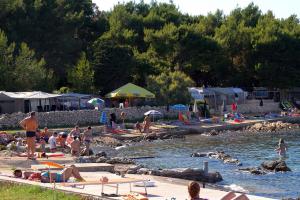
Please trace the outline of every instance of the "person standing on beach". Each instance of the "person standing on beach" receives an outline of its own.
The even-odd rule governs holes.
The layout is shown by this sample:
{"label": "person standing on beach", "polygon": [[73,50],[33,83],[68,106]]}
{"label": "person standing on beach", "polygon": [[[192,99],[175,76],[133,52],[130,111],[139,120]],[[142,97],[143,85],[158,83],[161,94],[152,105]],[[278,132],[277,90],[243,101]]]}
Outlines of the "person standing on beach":
{"label": "person standing on beach", "polygon": [[278,148],[274,150],[277,151],[280,157],[280,159],[283,159],[287,157],[286,154],[287,150],[287,146],[282,138],[279,139]]}
{"label": "person standing on beach", "polygon": [[85,155],[89,156],[90,148],[90,144],[92,140],[92,129],[90,125],[83,133],[83,137],[82,141],[83,140],[85,145],[84,154]]}
{"label": "person standing on beach", "polygon": [[120,117],[122,121],[122,129],[125,129],[125,125],[126,113],[125,112],[121,112]]}
{"label": "person standing on beach", "polygon": [[145,133],[149,133],[150,131],[150,129],[151,121],[149,113],[144,119],[143,126],[143,132]]}
{"label": "person standing on beach", "polygon": [[27,150],[27,158],[30,159],[34,159],[35,148],[36,132],[37,128],[38,130],[38,122],[35,115],[35,112],[31,112],[29,117],[27,117],[24,119],[19,123],[21,127],[25,130],[26,130],[26,134]]}
{"label": "person standing on beach", "polygon": [[80,138],[80,131],[79,126],[75,126],[75,127],[70,133],[71,137],[75,137]]}

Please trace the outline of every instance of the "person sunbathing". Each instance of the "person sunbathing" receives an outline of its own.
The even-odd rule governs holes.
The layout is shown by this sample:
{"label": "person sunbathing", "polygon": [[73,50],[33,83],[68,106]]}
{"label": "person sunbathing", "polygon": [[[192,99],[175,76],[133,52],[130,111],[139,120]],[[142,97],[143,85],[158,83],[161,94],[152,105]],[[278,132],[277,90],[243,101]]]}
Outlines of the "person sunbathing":
{"label": "person sunbathing", "polygon": [[22,178],[30,180],[39,179],[40,179],[40,181],[44,183],[61,182],[66,182],[70,179],[69,178],[73,177],[77,179],[81,182],[85,181],[85,180],[80,174],[78,169],[75,165],[71,165],[71,166],[64,168],[62,171],[58,172],[50,172],[49,174],[49,171],[43,172],[26,172],[26,171],[22,173],[22,171],[20,170],[15,170],[13,174],[14,174],[14,177],[18,178]]}

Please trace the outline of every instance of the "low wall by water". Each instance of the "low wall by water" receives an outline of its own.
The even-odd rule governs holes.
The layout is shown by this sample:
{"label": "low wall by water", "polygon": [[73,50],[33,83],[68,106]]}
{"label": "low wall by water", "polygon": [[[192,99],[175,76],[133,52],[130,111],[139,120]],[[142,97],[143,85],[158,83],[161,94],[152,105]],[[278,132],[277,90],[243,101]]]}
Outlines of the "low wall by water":
{"label": "low wall by water", "polygon": [[[98,124],[100,125],[100,119],[101,111],[95,110],[78,110],[76,111],[62,111],[44,112],[36,113],[39,123],[39,127],[43,127],[47,126],[49,127],[68,126]],[[121,112],[125,112],[127,121],[141,120],[144,116],[144,113],[150,110],[155,110],[159,111],[166,117],[177,117],[177,111],[171,111],[167,112],[165,107],[152,107],[146,106],[144,107],[133,107],[120,109],[118,108],[105,108],[104,111],[106,111],[108,118],[110,113],[115,113],[119,120]],[[15,113],[11,114],[4,114],[0,116],[0,129],[13,128],[17,128],[19,127],[18,123],[28,115],[23,113]]]}
{"label": "low wall by water", "polygon": [[[80,110],[76,111],[63,111],[43,112],[37,113],[37,117],[41,128],[46,126],[50,127],[67,126],[98,124],[100,125],[100,119],[101,111],[93,110]],[[178,116],[178,111],[167,111],[165,107],[152,107],[147,106],[143,107],[132,107],[120,109],[118,108],[105,108],[104,111],[106,111],[109,117],[109,113],[116,113],[118,119],[121,113],[121,112],[125,112],[127,121],[133,122],[136,120],[140,120],[144,117],[144,113],[150,110],[156,110],[161,112],[165,117],[174,118]],[[280,107],[279,109],[278,103],[271,101],[264,101],[264,106],[259,106],[259,101],[257,100],[246,101],[246,104],[242,104],[238,105],[238,111],[245,114],[254,113],[280,112]],[[27,114],[21,113],[14,113],[12,114],[4,114],[0,116],[0,129],[15,128],[19,128],[18,122],[27,116]],[[231,106],[227,106],[227,111],[231,111]]]}
{"label": "low wall by water", "polygon": [[[272,100],[264,100],[263,102],[263,106],[260,106],[260,100],[248,100],[244,103],[246,104],[239,104],[238,107],[238,112],[245,114],[252,114],[263,113],[276,112],[280,112],[281,110],[279,107],[279,103]],[[231,111],[231,107],[230,105],[226,107],[227,109],[227,111]]]}

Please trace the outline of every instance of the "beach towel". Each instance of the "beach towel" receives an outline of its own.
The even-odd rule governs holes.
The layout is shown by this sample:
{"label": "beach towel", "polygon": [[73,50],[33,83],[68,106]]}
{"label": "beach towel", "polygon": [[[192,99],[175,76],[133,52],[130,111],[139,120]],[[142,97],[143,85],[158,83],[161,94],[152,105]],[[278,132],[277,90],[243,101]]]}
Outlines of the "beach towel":
{"label": "beach towel", "polygon": [[122,199],[126,200],[148,200],[147,196],[144,195],[139,193],[132,193],[134,192],[131,193],[127,195]]}

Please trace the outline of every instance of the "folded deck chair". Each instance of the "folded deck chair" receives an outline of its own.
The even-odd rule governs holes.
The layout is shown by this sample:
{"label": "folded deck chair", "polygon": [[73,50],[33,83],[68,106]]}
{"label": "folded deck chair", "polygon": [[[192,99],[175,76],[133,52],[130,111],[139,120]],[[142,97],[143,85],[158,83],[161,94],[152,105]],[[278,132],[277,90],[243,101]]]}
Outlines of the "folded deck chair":
{"label": "folded deck chair", "polygon": [[104,186],[112,187],[116,188],[116,195],[118,195],[119,187],[120,184],[129,184],[129,186],[130,192],[134,192],[132,190],[131,184],[136,183],[142,182],[144,185],[145,194],[147,194],[147,190],[146,183],[148,180],[131,178],[119,178],[117,179],[109,179],[108,182],[102,182],[98,180],[94,181],[79,182],[65,183],[60,183],[60,185],[65,186],[74,187],[78,186],[95,185],[101,185],[102,189],[101,190],[101,194],[104,194]]}

